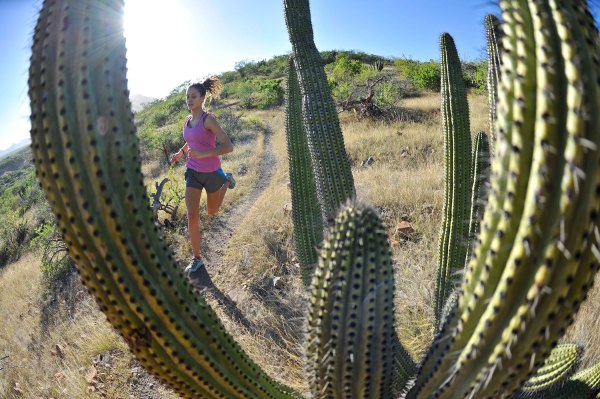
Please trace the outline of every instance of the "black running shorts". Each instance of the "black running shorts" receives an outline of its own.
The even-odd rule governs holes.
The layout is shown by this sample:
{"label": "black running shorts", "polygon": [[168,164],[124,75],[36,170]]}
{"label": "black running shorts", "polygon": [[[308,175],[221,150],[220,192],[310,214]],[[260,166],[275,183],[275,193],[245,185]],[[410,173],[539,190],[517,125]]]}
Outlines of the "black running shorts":
{"label": "black running shorts", "polygon": [[226,178],[225,174],[221,168],[213,172],[199,172],[189,168],[187,168],[185,172],[185,179],[186,187],[196,188],[200,190],[204,188],[208,193],[212,193],[217,191],[225,184]]}

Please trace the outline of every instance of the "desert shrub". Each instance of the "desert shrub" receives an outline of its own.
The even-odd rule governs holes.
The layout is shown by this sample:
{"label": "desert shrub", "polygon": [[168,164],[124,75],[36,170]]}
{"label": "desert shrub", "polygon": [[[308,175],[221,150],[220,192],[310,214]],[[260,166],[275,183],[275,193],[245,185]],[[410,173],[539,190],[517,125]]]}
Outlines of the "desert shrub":
{"label": "desert shrub", "polygon": [[419,64],[417,61],[405,58],[401,58],[394,61],[394,65],[398,73],[400,79],[405,80],[412,80],[414,72],[417,68]]}
{"label": "desert shrub", "polygon": [[222,97],[227,98],[238,98],[240,107],[247,109],[265,109],[283,104],[284,91],[281,85],[282,79],[247,79],[233,82],[224,86]]}
{"label": "desert shrub", "polygon": [[385,81],[378,85],[375,91],[374,99],[374,103],[381,108],[391,107],[397,104],[402,98],[402,89],[401,82],[397,80],[388,80],[390,81]]}
{"label": "desert shrub", "polygon": [[487,81],[487,60],[479,60],[479,61],[463,63],[463,75],[465,82],[466,88],[471,88],[474,93],[481,94],[485,93],[487,89],[486,83]]}
{"label": "desert shrub", "polygon": [[11,212],[3,214],[3,222],[0,226],[0,267],[2,267],[9,263],[17,261],[25,251],[32,234],[32,229],[25,219],[18,214],[18,209]]}
{"label": "desert shrub", "polygon": [[441,80],[440,64],[437,62],[432,60],[428,62],[419,63],[412,71],[410,78],[415,84],[418,88],[436,91],[440,91]]}
{"label": "desert shrub", "polygon": [[56,223],[55,219],[51,219],[39,226],[35,231],[35,236],[31,241],[31,248],[39,254],[41,259],[41,264],[42,278],[47,284],[51,284],[56,281],[60,281],[73,272],[75,266],[68,254],[66,245]]}
{"label": "desert shrub", "polygon": [[333,65],[331,72],[331,78],[338,81],[345,81],[349,80],[358,75],[363,71],[364,67],[360,61],[349,58],[351,57],[346,53],[339,53]]}

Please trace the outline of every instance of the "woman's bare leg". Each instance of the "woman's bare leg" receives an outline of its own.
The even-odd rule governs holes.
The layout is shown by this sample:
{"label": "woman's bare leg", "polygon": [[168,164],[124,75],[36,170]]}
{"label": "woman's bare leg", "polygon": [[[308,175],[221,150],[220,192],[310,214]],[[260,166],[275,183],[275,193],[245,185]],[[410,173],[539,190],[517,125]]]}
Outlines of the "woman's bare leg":
{"label": "woman's bare leg", "polygon": [[185,195],[185,199],[187,210],[188,226],[188,230],[194,257],[200,259],[201,238],[199,218],[199,206],[202,190],[190,187],[186,187]]}
{"label": "woman's bare leg", "polygon": [[229,180],[226,180],[225,182],[218,191],[211,193],[207,193],[207,212],[210,216],[216,214],[219,210],[223,202],[224,198],[226,192],[229,187]]}

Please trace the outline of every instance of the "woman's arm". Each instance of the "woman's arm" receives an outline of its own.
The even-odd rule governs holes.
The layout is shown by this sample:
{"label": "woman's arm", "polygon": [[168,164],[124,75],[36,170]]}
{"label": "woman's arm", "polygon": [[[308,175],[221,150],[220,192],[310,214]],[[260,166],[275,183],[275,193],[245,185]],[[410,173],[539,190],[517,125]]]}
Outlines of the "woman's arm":
{"label": "woman's arm", "polygon": [[213,149],[200,151],[189,149],[188,157],[195,158],[203,158],[211,156],[217,156],[232,152],[233,150],[233,145],[231,141],[227,135],[217,122],[215,118],[209,115],[205,118],[204,123],[205,127],[216,135],[217,146]]}
{"label": "woman's arm", "polygon": [[171,155],[170,162],[172,164],[173,164],[179,160],[186,152],[189,152],[189,147],[187,143],[185,143],[183,147],[176,153]]}

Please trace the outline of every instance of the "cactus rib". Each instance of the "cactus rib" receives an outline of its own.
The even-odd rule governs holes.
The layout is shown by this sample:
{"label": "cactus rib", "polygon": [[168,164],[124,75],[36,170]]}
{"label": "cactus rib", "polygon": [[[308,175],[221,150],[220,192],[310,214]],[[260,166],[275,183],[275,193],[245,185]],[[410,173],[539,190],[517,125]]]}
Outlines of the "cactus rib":
{"label": "cactus rib", "polygon": [[496,141],[496,130],[498,91],[498,84],[501,65],[500,49],[501,43],[500,36],[500,23],[497,17],[489,13],[485,18],[486,39],[488,64],[487,71],[487,78],[486,82],[488,94],[488,102],[490,147],[494,148]]}

